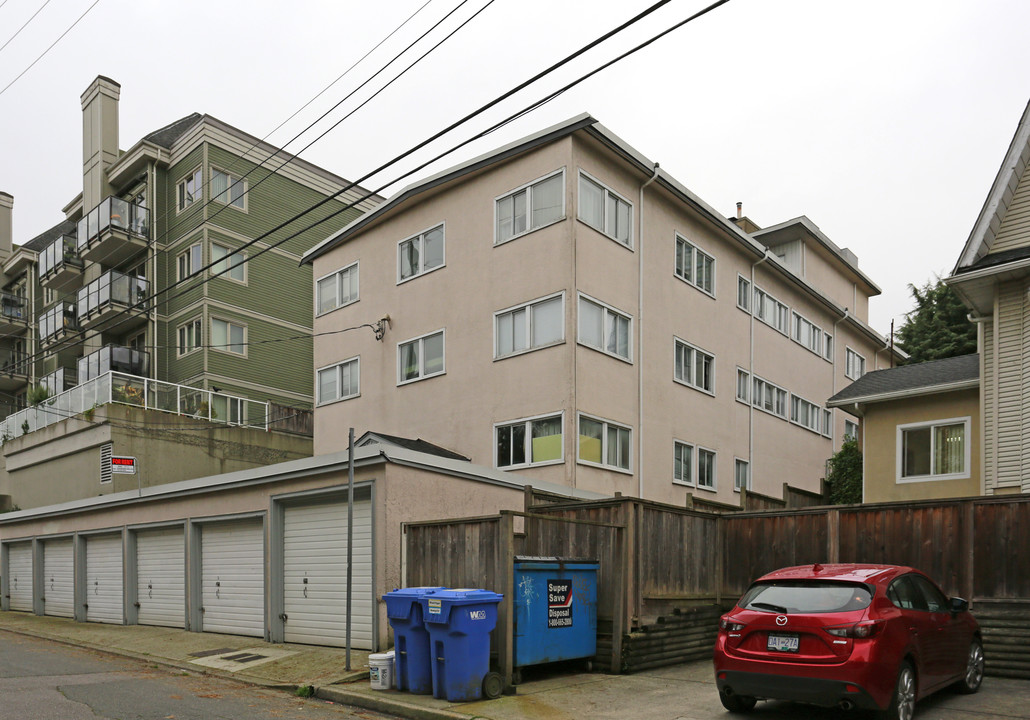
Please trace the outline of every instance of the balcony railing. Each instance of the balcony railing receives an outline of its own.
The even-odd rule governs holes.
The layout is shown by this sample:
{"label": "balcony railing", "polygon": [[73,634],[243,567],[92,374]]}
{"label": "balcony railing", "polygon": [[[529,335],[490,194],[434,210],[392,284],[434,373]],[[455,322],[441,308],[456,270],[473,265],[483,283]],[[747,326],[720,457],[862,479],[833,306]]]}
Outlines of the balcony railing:
{"label": "balcony railing", "polygon": [[83,269],[83,262],[78,253],[76,246],[76,239],[69,236],[63,236],[46,247],[39,255],[39,273],[41,277],[45,277],[52,273],[58,273],[63,268],[67,266],[73,267],[79,270]]}
{"label": "balcony railing", "polygon": [[12,375],[27,375],[29,367],[28,357],[27,353],[13,350],[0,354],[0,372]]}
{"label": "balcony railing", "polygon": [[129,405],[189,417],[223,423],[267,430],[268,403],[111,371],[56,395],[33,407],[16,412],[0,422],[0,437],[7,439],[15,438],[72,417],[98,406],[110,403]]}
{"label": "balcony railing", "polygon": [[77,331],[80,329],[74,305],[62,302],[56,305],[38,318],[38,326],[40,341],[46,343],[58,338],[67,332]]}
{"label": "balcony railing", "polygon": [[60,367],[55,371],[43,377],[39,381],[39,385],[47,389],[48,397],[52,397],[64,391],[69,390],[77,385],[77,373],[75,368]]}
{"label": "balcony railing", "polygon": [[149,374],[149,356],[147,352],[116,345],[108,345],[77,360],[77,373],[79,382],[85,382],[111,371],[140,376],[145,376]]}
{"label": "balcony railing", "polygon": [[80,323],[99,313],[111,305],[129,307],[141,302],[147,297],[148,282],[146,279],[128,275],[115,271],[109,271],[80,289],[77,296],[77,317]]}
{"label": "balcony railing", "polygon": [[8,320],[26,320],[28,311],[26,298],[7,291],[0,291],[0,316]]}
{"label": "balcony railing", "polygon": [[115,229],[144,238],[148,237],[149,223],[149,212],[147,208],[116,197],[109,197],[80,220],[77,227],[77,249],[80,254],[94,241],[106,232]]}

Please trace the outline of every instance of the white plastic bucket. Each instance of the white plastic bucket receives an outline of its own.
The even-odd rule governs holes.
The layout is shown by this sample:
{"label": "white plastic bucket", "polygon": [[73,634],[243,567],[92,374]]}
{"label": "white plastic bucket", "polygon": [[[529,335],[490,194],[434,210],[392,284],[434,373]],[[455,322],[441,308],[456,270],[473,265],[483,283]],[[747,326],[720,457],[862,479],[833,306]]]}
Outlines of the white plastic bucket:
{"label": "white plastic bucket", "polygon": [[369,654],[368,659],[371,688],[377,690],[390,690],[394,685],[394,667],[395,653],[393,649],[385,653],[381,653]]}

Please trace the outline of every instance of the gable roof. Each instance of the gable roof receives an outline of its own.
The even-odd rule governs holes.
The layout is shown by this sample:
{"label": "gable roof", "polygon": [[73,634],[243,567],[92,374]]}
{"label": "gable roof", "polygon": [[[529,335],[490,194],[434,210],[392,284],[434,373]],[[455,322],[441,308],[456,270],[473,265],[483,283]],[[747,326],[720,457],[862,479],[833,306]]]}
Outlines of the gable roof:
{"label": "gable roof", "polygon": [[193,113],[189,115],[144,136],[143,140],[153,143],[166,149],[171,149],[175,142],[203,117],[200,113]]}
{"label": "gable roof", "polygon": [[38,252],[42,251],[56,240],[65,235],[73,235],[76,231],[76,223],[69,220],[64,220],[56,225],[33,238],[22,245],[20,247]]}
{"label": "gable roof", "polygon": [[827,407],[839,407],[855,404],[885,401],[907,397],[974,388],[979,387],[979,353],[870,372],[839,392],[828,400]]}
{"label": "gable roof", "polygon": [[378,432],[368,431],[355,441],[355,447],[365,447],[375,443],[395,446],[423,453],[453,460],[470,461],[468,457],[421,439],[410,439]]}

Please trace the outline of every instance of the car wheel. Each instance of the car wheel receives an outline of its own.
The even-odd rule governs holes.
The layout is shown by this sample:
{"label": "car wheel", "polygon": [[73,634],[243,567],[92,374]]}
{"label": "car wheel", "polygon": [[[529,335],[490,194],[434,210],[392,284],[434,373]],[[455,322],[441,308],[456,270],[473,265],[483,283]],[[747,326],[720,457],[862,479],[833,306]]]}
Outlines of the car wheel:
{"label": "car wheel", "polygon": [[752,696],[730,695],[720,692],[720,699],[723,705],[728,711],[736,713],[744,713],[748,712],[754,708],[757,702],[756,698]]}
{"label": "car wheel", "polygon": [[958,682],[955,687],[960,693],[967,694],[972,694],[978,691],[982,682],[985,662],[982,644],[980,640],[975,640],[971,643],[968,654],[966,670],[963,679]]}
{"label": "car wheel", "polygon": [[913,720],[916,697],[916,680],[915,673],[910,663],[906,661],[901,664],[894,693],[890,704],[886,711],[881,712],[880,716],[885,720]]}

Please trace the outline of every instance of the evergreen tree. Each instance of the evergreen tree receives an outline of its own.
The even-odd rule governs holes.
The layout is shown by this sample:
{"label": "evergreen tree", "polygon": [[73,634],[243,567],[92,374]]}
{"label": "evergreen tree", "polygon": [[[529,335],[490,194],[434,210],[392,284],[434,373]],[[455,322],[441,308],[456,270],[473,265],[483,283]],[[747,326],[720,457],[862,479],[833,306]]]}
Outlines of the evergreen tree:
{"label": "evergreen tree", "polygon": [[969,354],[977,351],[977,337],[976,326],[967,319],[968,310],[952,289],[938,277],[933,282],[929,282],[921,288],[908,285],[917,307],[905,315],[905,320],[896,333],[897,345],[911,356],[906,364],[911,364]]}
{"label": "evergreen tree", "polygon": [[848,436],[844,441],[840,450],[830,459],[830,470],[827,480],[827,493],[829,504],[854,504],[863,502],[862,487],[862,472],[863,460],[857,439]]}

